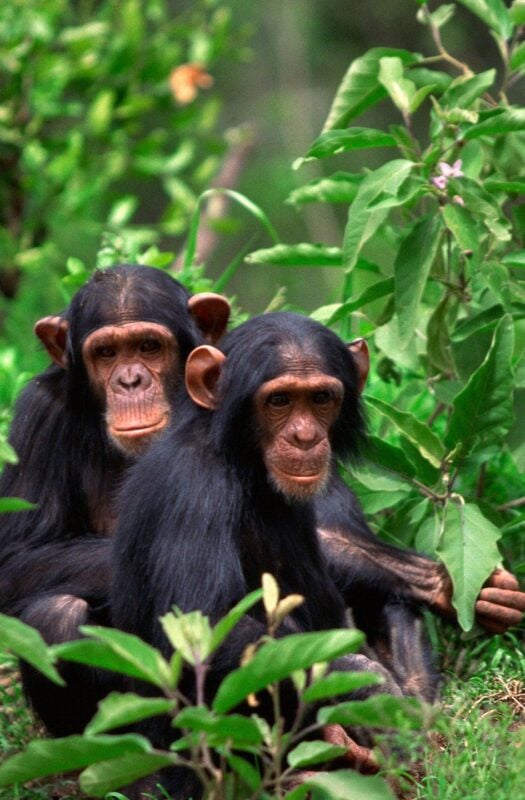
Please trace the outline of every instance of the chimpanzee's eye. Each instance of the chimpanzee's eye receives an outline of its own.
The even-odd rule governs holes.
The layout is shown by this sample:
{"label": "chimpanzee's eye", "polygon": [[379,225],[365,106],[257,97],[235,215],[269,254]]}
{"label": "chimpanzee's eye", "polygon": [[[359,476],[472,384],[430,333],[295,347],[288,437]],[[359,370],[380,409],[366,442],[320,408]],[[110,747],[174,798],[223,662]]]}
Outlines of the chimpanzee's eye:
{"label": "chimpanzee's eye", "polygon": [[116,349],[111,345],[101,345],[96,347],[94,353],[96,358],[106,359],[110,359],[115,357],[116,353]]}
{"label": "chimpanzee's eye", "polygon": [[286,392],[276,392],[269,395],[266,401],[267,405],[268,405],[274,408],[280,408],[288,405],[290,401],[289,396]]}
{"label": "chimpanzee's eye", "polygon": [[311,398],[313,403],[317,405],[325,405],[329,403],[332,399],[332,393],[327,390],[321,390],[312,394]]}
{"label": "chimpanzee's eye", "polygon": [[159,340],[155,338],[150,338],[142,341],[140,345],[140,353],[146,353],[151,354],[159,352],[161,348],[161,344]]}

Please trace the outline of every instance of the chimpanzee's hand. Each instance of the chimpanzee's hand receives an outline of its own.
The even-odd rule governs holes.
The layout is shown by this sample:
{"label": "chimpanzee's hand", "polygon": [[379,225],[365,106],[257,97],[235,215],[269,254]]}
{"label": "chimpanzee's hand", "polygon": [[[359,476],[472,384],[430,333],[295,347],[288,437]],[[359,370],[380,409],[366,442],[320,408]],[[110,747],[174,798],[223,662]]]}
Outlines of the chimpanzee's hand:
{"label": "chimpanzee's hand", "polygon": [[519,624],[525,611],[525,592],[521,591],[517,579],[507,570],[500,568],[492,573],[481,590],[475,605],[476,621],[491,633],[503,633],[513,626]]}

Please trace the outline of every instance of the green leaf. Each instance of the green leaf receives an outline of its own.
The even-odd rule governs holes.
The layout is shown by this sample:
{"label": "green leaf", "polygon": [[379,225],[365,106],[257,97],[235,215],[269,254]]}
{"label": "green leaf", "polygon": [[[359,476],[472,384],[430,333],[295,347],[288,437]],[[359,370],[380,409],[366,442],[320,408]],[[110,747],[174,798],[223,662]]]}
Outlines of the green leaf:
{"label": "green leaf", "polygon": [[326,772],[317,772],[305,782],[285,795],[285,800],[303,800],[307,797],[319,798],[320,797],[332,800],[394,800],[394,796],[385,782],[378,776],[365,776],[351,769],[345,769]]}
{"label": "green leaf", "polygon": [[493,329],[502,318],[504,314],[504,307],[500,304],[495,305],[485,309],[471,318],[461,320],[454,330],[451,337],[452,341],[457,342],[461,341],[478,332]]}
{"label": "green leaf", "polygon": [[107,793],[132,783],[140,778],[151,774],[164,767],[173,766],[177,761],[176,756],[168,754],[146,753],[135,753],[94,764],[83,771],[79,778],[80,788],[91,797],[105,797]]}
{"label": "green leaf", "polygon": [[514,250],[514,251],[503,256],[501,262],[506,266],[514,268],[525,268],[525,250]]}
{"label": "green leaf", "polygon": [[440,99],[440,105],[444,108],[451,109],[457,107],[467,109],[493,85],[496,77],[496,69],[491,69],[473,76],[468,76],[462,75],[454,79],[449,86]]}
{"label": "green leaf", "polygon": [[[456,10],[456,6],[449,4],[444,4],[436,9],[434,12],[430,13],[430,17],[433,25],[438,28],[443,27],[452,17]],[[421,9],[417,15],[418,21],[422,22],[421,13]]]}
{"label": "green leaf", "polygon": [[462,4],[478,17],[493,31],[503,39],[508,39],[512,36],[513,28],[511,18],[503,0],[459,0]]}
{"label": "green leaf", "polygon": [[325,158],[336,154],[353,150],[380,147],[396,147],[396,141],[391,135],[380,130],[361,127],[353,127],[349,129],[333,129],[324,133],[315,140],[303,158],[297,160],[293,166],[299,166],[306,161]]}
{"label": "green leaf", "polygon": [[472,448],[477,441],[483,443],[500,440],[510,428],[513,421],[512,400],[513,382],[512,360],[514,337],[513,321],[510,315],[505,315],[495,330],[491,346],[482,364],[471,376],[466,386],[455,399],[446,439],[446,443],[452,448],[459,443],[463,443],[463,454]]}
{"label": "green leaf", "polygon": [[133,195],[127,195],[127,196],[120,198],[111,208],[108,218],[108,224],[117,227],[122,227],[128,223],[135,211],[138,205],[138,198]]}
{"label": "green leaf", "polygon": [[383,681],[381,677],[373,673],[363,672],[337,672],[335,671],[316,681],[310,686],[305,689],[302,696],[303,701],[308,702],[313,702],[352,692],[367,686],[380,685]]}
{"label": "green leaf", "polygon": [[394,278],[389,278],[378,282],[366,288],[354,299],[341,304],[333,304],[331,307],[325,306],[312,312],[311,317],[327,325],[332,325],[341,320],[346,318],[354,311],[369,303],[386,296],[392,293],[394,288]]}
{"label": "green leaf", "polygon": [[38,631],[16,618],[0,614],[0,649],[6,650],[30,664],[57,685],[65,685],[65,683],[55,668],[56,659],[49,649]]}
{"label": "green leaf", "polygon": [[213,745],[229,743],[235,747],[256,746],[262,742],[263,736],[255,720],[239,714],[232,714],[222,717],[218,716],[208,709],[202,706],[184,708],[175,718],[174,723],[177,727],[205,733],[213,739]]}
{"label": "green leaf", "polygon": [[362,175],[352,175],[345,172],[338,172],[328,177],[317,178],[310,181],[306,184],[292,191],[288,197],[287,202],[297,205],[313,202],[340,203],[350,204],[355,197],[362,179]]}
{"label": "green leaf", "polygon": [[347,748],[340,746],[332,745],[324,741],[310,741],[306,742],[302,742],[296,747],[288,753],[287,758],[288,763],[292,768],[299,769],[311,765],[323,763],[343,755],[347,752]]}
{"label": "green leaf", "polygon": [[452,304],[452,300],[448,294],[445,294],[437,305],[430,318],[427,327],[427,352],[430,363],[439,371],[449,373],[453,372],[453,364],[450,349],[450,343],[447,317]]}
{"label": "green leaf", "polygon": [[470,630],[474,621],[474,604],[484,581],[502,560],[496,544],[502,534],[490,521],[483,516],[477,505],[449,502],[446,507],[444,515],[443,528],[436,554],[443,561],[452,580],[454,587],[453,604],[457,611],[459,623],[464,630]]}
{"label": "green leaf", "polygon": [[177,610],[166,614],[160,618],[161,625],[170,643],[176,651],[180,653],[185,661],[192,665],[205,662],[211,651],[212,632],[209,619],[197,610],[184,614]]}
{"label": "green leaf", "polygon": [[363,639],[362,633],[354,630],[332,630],[294,634],[264,644],[255,654],[249,663],[228,674],[219,687],[213,703],[213,709],[219,713],[224,713],[236,705],[250,694],[255,693],[269,685],[290,676],[296,670],[309,668],[315,663],[330,661],[342,655],[353,651],[358,648]]}
{"label": "green leaf", "polygon": [[18,464],[18,457],[15,451],[9,443],[5,440],[0,440],[0,462],[11,464]]}
{"label": "green leaf", "polygon": [[80,769],[90,764],[115,758],[125,754],[135,754],[152,752],[151,746],[147,739],[136,734],[125,734],[118,736],[103,735],[95,737],[83,736],[72,736],[59,739],[32,740],[25,751],[10,758],[0,766],[0,787],[54,774]]}
{"label": "green leaf", "polygon": [[258,264],[272,264],[286,266],[342,266],[342,251],[336,247],[331,247],[319,244],[311,244],[303,243],[295,245],[288,245],[280,244],[271,248],[261,249],[249,254],[246,258],[247,263]]}
{"label": "green leaf", "polygon": [[398,430],[405,435],[410,442],[416,447],[423,457],[431,463],[434,467],[439,468],[445,453],[445,446],[436,434],[429,429],[427,425],[408,412],[401,411],[378,398],[368,397],[368,403],[393,423]]}
{"label": "green leaf", "polygon": [[398,473],[405,480],[411,480],[415,475],[415,470],[414,466],[401,449],[379,437],[371,435],[368,440],[368,446],[366,454],[367,462],[376,464],[394,473]]}
{"label": "green leaf", "polygon": [[416,223],[401,245],[394,264],[395,276],[395,304],[398,318],[399,348],[404,349],[413,337],[415,328],[420,316],[420,304],[428,277],[438,250],[442,227],[438,216],[423,218]]}
{"label": "green leaf", "polygon": [[501,179],[490,178],[484,181],[483,186],[487,191],[496,193],[525,194],[525,179],[506,180]]}
{"label": "green leaf", "polygon": [[240,777],[243,783],[255,793],[260,788],[262,781],[261,775],[257,769],[249,762],[245,759],[235,754],[230,753],[226,753],[225,756],[229,765]]}
{"label": "green leaf", "polygon": [[419,55],[408,51],[389,48],[373,48],[359,58],[353,61],[340,84],[323,128],[323,132],[336,128],[345,128],[350,121],[387,96],[386,89],[378,82],[379,63],[381,58],[390,56],[399,57],[404,64],[413,64],[422,59]]}
{"label": "green leaf", "polygon": [[168,713],[176,708],[175,700],[160,698],[145,698],[132,693],[121,694],[113,691],[98,703],[98,710],[86,727],[84,732],[88,735],[98,734],[117,727],[125,726],[156,715]]}
{"label": "green leaf", "polygon": [[442,209],[443,216],[447,227],[452,234],[462,252],[469,256],[473,256],[476,263],[479,256],[480,231],[473,216],[467,209],[456,203],[447,203]]}
{"label": "green leaf", "polygon": [[518,109],[505,110],[500,113],[495,114],[468,128],[463,133],[463,139],[469,140],[483,136],[494,136],[512,132],[525,130],[525,108],[516,108]]}
{"label": "green leaf", "polygon": [[404,71],[403,64],[400,58],[396,57],[384,57],[380,59],[379,78],[380,83],[385,87],[394,105],[404,114],[408,114],[410,110],[411,104],[416,92],[416,88],[414,83],[404,77]]}
{"label": "green leaf", "polygon": [[224,615],[214,627],[212,631],[212,636],[210,652],[213,653],[224,640],[233,628],[239,621],[262,597],[262,589],[258,589],[253,591],[240,600],[228,613]]}
{"label": "green leaf", "polygon": [[[512,70],[517,70],[521,68],[525,62],[525,42],[521,42],[521,43],[511,50],[511,54],[510,65]],[[525,10],[525,3],[524,8]]]}
{"label": "green leaf", "polygon": [[171,685],[171,672],[168,664],[157,650],[144,642],[138,637],[122,631],[96,626],[81,626],[80,632],[97,639],[84,639],[51,646],[53,652],[61,659],[82,663],[115,671],[143,680],[163,688]]}
{"label": "green leaf", "polygon": [[414,697],[397,697],[387,694],[377,694],[360,701],[354,700],[334,706],[328,706],[319,710],[317,717],[319,723],[324,724],[336,723],[346,726],[363,725],[367,727],[410,729],[420,729],[427,724],[430,708]]}
{"label": "green leaf", "polygon": [[6,513],[31,510],[37,508],[37,504],[31,503],[23,499],[14,497],[5,497],[0,499],[0,513]]}
{"label": "green leaf", "polygon": [[[399,198],[399,193],[403,184],[415,166],[413,162],[403,159],[396,159],[385,164],[365,177],[360,187],[356,197],[350,208],[344,236],[343,253],[344,265],[348,271],[353,269],[366,242],[376,233],[377,229],[387,217],[391,207],[402,204],[404,200]],[[370,210],[371,203],[385,196],[391,197],[391,206]]]}
{"label": "green leaf", "polygon": [[514,0],[509,10],[509,14],[512,21],[515,25],[521,25],[525,24],[525,0]]}

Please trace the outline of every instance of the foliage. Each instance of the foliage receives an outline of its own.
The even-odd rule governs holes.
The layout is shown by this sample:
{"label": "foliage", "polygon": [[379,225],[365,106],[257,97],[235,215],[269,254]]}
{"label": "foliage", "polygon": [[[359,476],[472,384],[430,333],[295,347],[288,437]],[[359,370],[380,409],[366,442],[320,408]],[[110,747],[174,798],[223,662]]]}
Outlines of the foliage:
{"label": "foliage", "polygon": [[165,234],[176,236],[185,232],[199,193],[206,188],[219,167],[228,143],[217,131],[220,102],[216,91],[210,91],[214,74],[222,61],[242,58],[246,32],[238,26],[233,34],[231,1],[207,0],[177,5],[176,12],[167,0],[83,3],[61,0],[39,3],[32,0],[15,0],[0,7],[0,308],[5,312],[4,332],[15,341],[42,312],[65,302],[59,281],[67,259],[76,257],[93,262],[104,230],[122,234],[143,248]]}
{"label": "foliage", "polygon": [[[82,790],[96,798],[171,765],[185,766],[195,773],[207,798],[250,797],[302,798],[318,788],[328,797],[387,800],[393,796],[379,777],[366,777],[347,769],[333,772],[315,771],[303,783],[288,792],[288,784],[306,768],[326,764],[344,753],[346,748],[329,744],[320,738],[321,727],[328,722],[416,730],[428,723],[432,712],[413,698],[396,698],[386,694],[338,704],[334,698],[381,681],[375,674],[326,672],[326,662],[357,649],[364,638],[355,629],[301,633],[275,640],[271,632],[302,599],[295,595],[281,599],[273,577],[265,575],[262,589],[249,594],[214,627],[197,611],[185,615],[175,609],[162,619],[163,628],[175,652],[168,662],[161,653],[130,634],[105,628],[83,627],[83,640],[46,647],[36,632],[22,622],[1,616],[0,646],[15,655],[31,659],[31,663],[56,683],[62,682],[54,667],[58,658],[109,669],[153,685],[159,692],[159,697],[142,697],[133,693],[112,692],[99,704],[98,711],[82,735],[56,739],[34,739],[25,750],[0,765],[0,787],[73,770],[82,770],[79,780]],[[209,706],[206,702],[205,683],[211,657],[240,618],[262,597],[270,633],[247,648],[241,666],[226,676]],[[157,750],[140,732],[110,733],[116,729],[132,726],[160,713],[171,715],[174,740],[169,750]],[[291,681],[298,695],[298,710],[290,730],[283,730],[279,681]],[[190,668],[194,673],[196,705],[191,706],[179,687],[182,674]],[[261,693],[270,693],[275,718],[272,726],[257,713]],[[254,710],[248,717],[231,711],[243,700]],[[330,707],[318,707],[322,699],[331,701]]]}
{"label": "foliage", "polygon": [[[367,399],[375,435],[366,465],[350,479],[367,512],[382,512],[377,518],[385,536],[438,556],[445,562],[454,582],[454,602],[461,625],[468,630],[473,623],[473,602],[487,576],[499,562],[498,541],[508,548],[523,531],[523,478],[525,443],[521,415],[525,366],[525,241],[525,207],[519,200],[525,193],[525,108],[511,102],[512,90],[525,74],[522,0],[516,0],[509,9],[499,0],[461,1],[488,26],[501,55],[501,65],[478,73],[447,50],[442,38],[458,4],[419,2],[418,19],[428,29],[435,51],[426,55],[399,49],[373,48],[352,62],[339,87],[321,134],[295,166],[343,155],[352,162],[352,152],[359,151],[361,165],[369,152],[369,166],[356,171],[342,170],[310,181],[293,192],[289,201],[301,208],[310,203],[348,204],[348,217],[340,247],[306,243],[276,246],[249,254],[248,262],[297,266],[338,265],[342,273],[340,300],[313,311],[314,318],[336,327],[344,337],[365,336],[378,352],[376,372]],[[384,130],[354,124],[382,100],[391,103],[402,119]],[[394,154],[377,165],[379,148]]]}

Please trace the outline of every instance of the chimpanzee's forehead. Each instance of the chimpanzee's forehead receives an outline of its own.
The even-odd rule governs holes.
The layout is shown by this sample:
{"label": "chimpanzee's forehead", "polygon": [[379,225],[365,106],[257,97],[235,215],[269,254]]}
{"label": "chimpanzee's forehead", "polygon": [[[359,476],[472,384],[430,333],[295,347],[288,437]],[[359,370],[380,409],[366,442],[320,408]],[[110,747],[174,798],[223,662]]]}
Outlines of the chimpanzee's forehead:
{"label": "chimpanzee's forehead", "polygon": [[285,343],[279,349],[279,372],[283,373],[301,375],[308,375],[325,371],[323,360],[319,353],[313,347],[309,348],[306,343],[301,345],[290,343]]}

